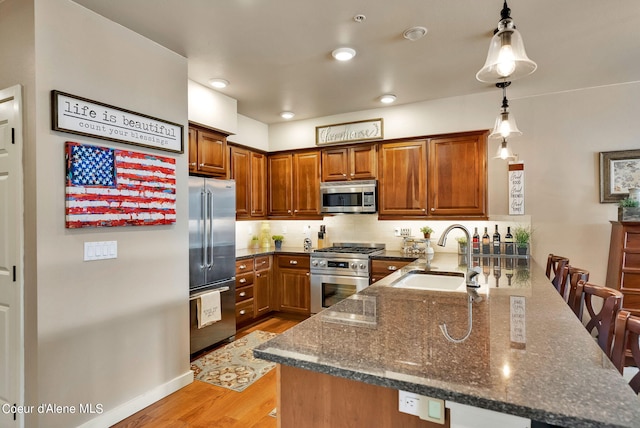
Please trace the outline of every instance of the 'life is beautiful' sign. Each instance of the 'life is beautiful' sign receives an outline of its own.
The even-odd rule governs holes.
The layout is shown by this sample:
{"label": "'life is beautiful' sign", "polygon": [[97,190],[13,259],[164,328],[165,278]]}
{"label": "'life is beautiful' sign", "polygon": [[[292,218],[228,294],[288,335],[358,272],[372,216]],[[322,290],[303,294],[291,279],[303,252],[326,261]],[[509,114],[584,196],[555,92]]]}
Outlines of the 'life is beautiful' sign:
{"label": "'life is beautiful' sign", "polygon": [[130,111],[113,106],[53,90],[52,95],[52,129],[75,134],[174,152],[183,153],[183,126],[146,115]]}

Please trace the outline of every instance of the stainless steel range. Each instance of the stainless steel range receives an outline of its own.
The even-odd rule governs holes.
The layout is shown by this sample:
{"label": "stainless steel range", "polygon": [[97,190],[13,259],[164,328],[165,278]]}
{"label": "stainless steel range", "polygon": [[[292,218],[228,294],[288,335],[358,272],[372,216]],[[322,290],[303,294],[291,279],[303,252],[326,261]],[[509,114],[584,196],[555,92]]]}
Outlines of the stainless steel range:
{"label": "stainless steel range", "polygon": [[336,243],[331,247],[316,249],[311,255],[311,313],[316,313],[365,288],[369,285],[370,269],[370,256],[382,253],[385,248],[385,244],[350,243]]}

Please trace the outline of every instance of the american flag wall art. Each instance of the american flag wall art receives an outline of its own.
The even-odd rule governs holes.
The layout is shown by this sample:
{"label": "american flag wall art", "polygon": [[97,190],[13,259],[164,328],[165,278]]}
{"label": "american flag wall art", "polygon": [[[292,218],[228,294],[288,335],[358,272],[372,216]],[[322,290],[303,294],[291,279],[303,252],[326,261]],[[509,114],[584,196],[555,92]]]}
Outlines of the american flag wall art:
{"label": "american flag wall art", "polygon": [[175,159],[167,157],[72,142],[67,142],[65,147],[66,159],[66,228],[139,225],[163,225],[175,223],[176,193]]}

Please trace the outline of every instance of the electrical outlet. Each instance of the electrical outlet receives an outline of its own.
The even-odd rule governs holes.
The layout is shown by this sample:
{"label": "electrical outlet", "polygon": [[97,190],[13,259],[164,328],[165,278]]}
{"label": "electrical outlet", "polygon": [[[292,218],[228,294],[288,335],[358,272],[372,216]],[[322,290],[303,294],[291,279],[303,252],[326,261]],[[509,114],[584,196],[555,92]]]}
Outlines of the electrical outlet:
{"label": "electrical outlet", "polygon": [[403,391],[399,391],[399,411],[405,413],[418,416],[419,414],[418,410],[419,404],[419,398],[417,395],[413,394]]}
{"label": "electrical outlet", "polygon": [[396,237],[400,237],[401,235],[400,228],[396,227],[395,229],[394,227],[394,234]]}
{"label": "electrical outlet", "polygon": [[443,400],[433,398],[405,391],[399,390],[399,411],[405,413],[417,416],[422,420],[444,424],[445,415],[444,404]]}

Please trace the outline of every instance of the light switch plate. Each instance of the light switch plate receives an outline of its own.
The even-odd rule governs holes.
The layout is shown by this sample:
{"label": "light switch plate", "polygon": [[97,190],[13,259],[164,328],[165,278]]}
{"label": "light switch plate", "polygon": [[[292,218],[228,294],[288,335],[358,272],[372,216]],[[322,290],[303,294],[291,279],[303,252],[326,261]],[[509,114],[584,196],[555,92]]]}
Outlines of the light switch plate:
{"label": "light switch plate", "polygon": [[109,259],[113,259],[117,258],[117,241],[99,241],[95,242],[84,242],[84,261],[89,261]]}

